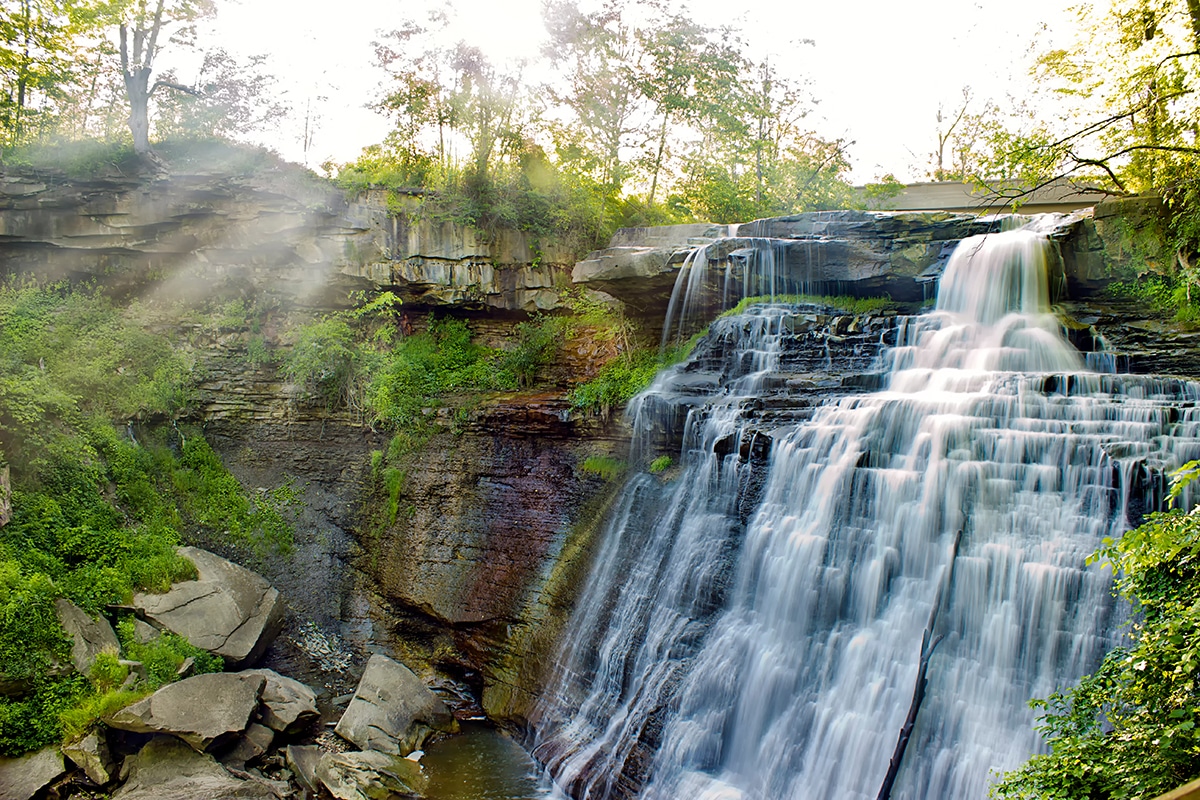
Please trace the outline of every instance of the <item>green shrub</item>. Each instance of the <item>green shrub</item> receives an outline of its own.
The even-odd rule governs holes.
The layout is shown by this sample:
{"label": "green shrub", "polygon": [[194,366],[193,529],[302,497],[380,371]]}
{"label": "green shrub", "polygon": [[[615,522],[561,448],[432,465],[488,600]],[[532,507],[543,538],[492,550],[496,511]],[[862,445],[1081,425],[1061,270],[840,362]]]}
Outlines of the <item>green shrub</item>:
{"label": "green shrub", "polygon": [[69,741],[82,737],[101,719],[143,698],[159,688],[178,679],[179,670],[187,658],[194,658],[193,673],[198,674],[222,671],[224,666],[221,658],[195,647],[182,638],[169,632],[162,632],[150,642],[142,643],[137,640],[133,617],[127,615],[117,622],[116,631],[125,658],[142,663],[147,678],[122,689],[130,668],[120,664],[116,655],[100,654],[89,671],[89,690],[76,692],[71,704],[64,706],[59,713],[63,739]]}
{"label": "green shrub", "polygon": [[1113,282],[1107,287],[1110,295],[1120,299],[1134,300],[1145,306],[1150,315],[1162,317],[1171,317],[1180,322],[1195,322],[1200,320],[1200,290],[1190,292],[1196,297],[1190,297],[1187,284],[1178,278],[1148,274],[1134,280]]}
{"label": "green shrub", "polygon": [[34,692],[29,696],[17,699],[0,697],[0,756],[14,757],[62,740],[64,732],[62,714],[79,703],[88,694],[89,686],[84,676],[76,675],[67,678],[55,679],[46,678],[38,681]]}
{"label": "green shrub", "polygon": [[569,396],[572,406],[577,409],[597,412],[606,417],[612,409],[623,406],[652,383],[658,372],[687,358],[706,331],[702,331],[685,343],[663,350],[642,348],[626,351],[604,366],[595,378],[576,387]]}
{"label": "green shrub", "polygon": [[309,397],[317,400],[331,410],[340,407],[357,408],[361,398],[364,355],[355,340],[354,332],[345,319],[337,316],[328,316],[318,321],[301,327],[289,355],[284,359],[283,370],[288,379],[300,386]]}
{"label": "green shrub", "polygon": [[126,657],[142,663],[147,672],[146,685],[152,690],[174,681],[177,676],[177,672],[187,658],[194,658],[194,673],[200,674],[224,671],[224,664],[221,658],[191,645],[187,640],[175,634],[164,631],[147,643],[138,642],[134,628],[134,619],[127,615],[117,622],[116,631]]}
{"label": "green shrub", "polygon": [[516,326],[516,346],[504,355],[500,363],[501,370],[511,374],[519,388],[529,388],[534,384],[543,369],[552,363],[568,333],[569,324],[567,319],[560,317],[550,317],[539,314],[532,319]]}
{"label": "green shrub", "polygon": [[290,553],[295,534],[283,510],[297,501],[297,496],[290,480],[275,490],[260,493],[251,499],[234,476],[227,471],[217,455],[200,435],[186,437],[178,467],[171,476],[182,507],[189,519],[213,533],[257,550],[272,550],[283,554]]}
{"label": "green shrub", "polygon": [[447,395],[515,388],[515,379],[497,366],[502,355],[497,351],[473,342],[470,331],[462,320],[445,318],[431,321],[428,331],[405,336],[386,355],[378,372],[372,375],[368,391],[367,403],[376,421],[398,428],[420,424],[427,410],[437,405],[442,397]]}
{"label": "green shrub", "polygon": [[147,687],[134,689],[111,689],[82,696],[73,704],[61,710],[59,716],[61,731],[59,738],[67,742],[78,740],[87,734],[99,720],[124,708],[146,697],[151,692]]}
{"label": "green shrub", "polygon": [[[177,413],[190,394],[192,368],[160,336],[147,333],[135,322],[137,309],[118,310],[109,300],[87,289],[20,287],[0,287],[0,449],[12,471],[13,517],[0,531],[0,678],[28,685],[28,696],[0,699],[0,754],[16,755],[59,739],[64,729],[81,730],[105,710],[130,699],[113,686],[118,676],[103,659],[91,685],[82,676],[55,677],[50,665],[69,662],[70,642],[54,614],[53,600],[64,596],[94,616],[110,604],[127,602],[135,590],[165,591],[173,582],[195,576],[194,566],[176,554],[182,529],[201,527],[239,542],[287,550],[292,534],[282,511],[297,498],[290,482],[250,498],[197,431],[132,422],[168,418]],[[170,679],[186,655],[195,655],[203,670],[215,668],[212,657],[168,638],[162,646],[142,652],[158,683]]]}
{"label": "green shrub", "polygon": [[673,459],[667,455],[663,455],[652,460],[648,467],[648,471],[652,474],[659,474],[664,472],[671,467],[673,463]]}

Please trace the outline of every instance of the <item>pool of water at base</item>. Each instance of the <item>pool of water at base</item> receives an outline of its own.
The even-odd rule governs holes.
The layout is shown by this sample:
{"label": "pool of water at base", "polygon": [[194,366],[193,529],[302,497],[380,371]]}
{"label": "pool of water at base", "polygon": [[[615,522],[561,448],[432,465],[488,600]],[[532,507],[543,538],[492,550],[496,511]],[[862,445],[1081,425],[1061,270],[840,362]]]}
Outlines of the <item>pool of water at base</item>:
{"label": "pool of water at base", "polygon": [[569,800],[550,781],[525,750],[509,737],[484,722],[463,722],[461,733],[428,745],[421,761],[431,779],[425,796],[430,800]]}

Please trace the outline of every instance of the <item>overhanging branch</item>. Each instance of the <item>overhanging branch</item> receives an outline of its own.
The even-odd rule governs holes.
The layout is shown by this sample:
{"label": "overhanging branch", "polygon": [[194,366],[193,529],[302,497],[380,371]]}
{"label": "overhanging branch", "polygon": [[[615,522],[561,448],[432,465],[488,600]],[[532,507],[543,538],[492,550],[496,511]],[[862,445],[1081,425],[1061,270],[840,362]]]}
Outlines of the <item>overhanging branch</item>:
{"label": "overhanging branch", "polygon": [[196,97],[204,97],[203,93],[193,88],[170,81],[159,79],[153,86],[150,91],[151,95],[160,88],[167,88],[187,94]]}

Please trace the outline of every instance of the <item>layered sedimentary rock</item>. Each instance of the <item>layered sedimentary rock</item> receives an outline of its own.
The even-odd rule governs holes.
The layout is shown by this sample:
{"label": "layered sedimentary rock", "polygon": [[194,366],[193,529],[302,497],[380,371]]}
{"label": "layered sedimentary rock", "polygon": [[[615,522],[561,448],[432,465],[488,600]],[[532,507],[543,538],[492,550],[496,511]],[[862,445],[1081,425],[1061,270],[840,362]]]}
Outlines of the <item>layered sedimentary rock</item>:
{"label": "layered sedimentary rock", "polygon": [[[615,296],[653,337],[691,247],[707,244],[722,277],[729,266],[731,299],[743,291],[750,254],[765,239],[775,240],[786,269],[815,293],[890,294],[895,301],[920,301],[959,238],[995,226],[967,215],[822,212],[730,226],[690,225],[618,230],[608,247],[580,261],[514,233],[491,234],[422,218],[408,200],[394,216],[382,192],[348,200],[340,190],[293,169],[270,165],[243,170],[211,169],[166,177],[105,175],[82,182],[10,174],[0,186],[0,274],[100,280],[111,293],[155,300],[182,297],[208,302],[206,315],[155,318],[162,332],[186,342],[204,376],[197,396],[197,421],[235,475],[253,492],[292,479],[300,500],[292,511],[297,541],[291,556],[263,555],[254,567],[277,587],[291,610],[287,628],[267,656],[269,665],[310,680],[331,698],[352,691],[370,644],[401,654],[424,677],[435,675],[470,694],[495,718],[520,720],[526,713],[590,552],[590,534],[615,484],[583,468],[590,456],[624,457],[627,431],[571,409],[563,396],[616,351],[583,335],[562,351],[545,390],[482,399],[460,419],[431,415],[437,433],[407,461],[395,519],[371,525],[365,517],[380,505],[369,467],[371,451],[386,450],[389,437],[352,413],[305,406],[277,368],[292,326],[351,305],[353,292],[393,291],[418,330],[432,312],[463,315],[478,337],[501,343],[529,311],[555,308],[566,282]],[[1156,230],[1154,210],[1123,208],[1072,223],[1059,238],[1067,295],[1088,302],[1072,308],[1079,345],[1100,337],[1129,355],[1129,367],[1141,371],[1179,371],[1193,351],[1185,332],[1163,336],[1158,323],[1129,324],[1130,310],[1096,303],[1118,264],[1134,273],[1171,255],[1140,244]],[[793,331],[807,345],[791,379],[810,388],[814,405],[827,393],[870,388],[868,365],[884,324],[878,318],[851,331],[852,318],[817,309]],[[250,359],[245,317],[228,326],[216,318],[220,305],[231,302],[267,309],[257,330],[273,360]],[[299,642],[311,631],[340,636],[347,654],[328,639],[328,671]],[[728,442],[758,458],[765,444]],[[0,525],[6,494],[0,475]]]}

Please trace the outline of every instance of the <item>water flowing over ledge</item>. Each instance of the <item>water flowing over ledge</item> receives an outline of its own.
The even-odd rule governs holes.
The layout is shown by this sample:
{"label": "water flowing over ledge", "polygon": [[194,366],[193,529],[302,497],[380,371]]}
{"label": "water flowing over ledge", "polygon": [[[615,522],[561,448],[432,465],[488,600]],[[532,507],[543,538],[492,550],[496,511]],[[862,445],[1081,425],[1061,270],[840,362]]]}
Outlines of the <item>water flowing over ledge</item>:
{"label": "water flowing over ledge", "polygon": [[[805,310],[776,304],[717,320],[690,362],[663,376],[631,405],[637,459],[650,458],[670,440],[681,467],[671,481],[641,473],[630,480],[606,530],[547,692],[534,716],[534,753],[576,798],[877,798],[888,779],[889,755],[901,753],[891,798],[982,798],[995,771],[1013,768],[1040,746],[1027,701],[1074,681],[1114,644],[1124,612],[1111,598],[1111,574],[1085,561],[1105,536],[1118,535],[1161,501],[1164,471],[1200,454],[1200,384],[1175,379],[1090,373],[1049,312],[1049,242],[1037,232],[1022,230],[964,239],[946,266],[933,312],[879,325],[879,392],[849,395],[813,408],[791,366],[803,341],[793,321]],[[911,706],[919,711],[905,750],[896,746]],[[922,674],[929,680],[923,703],[912,702]]]}

